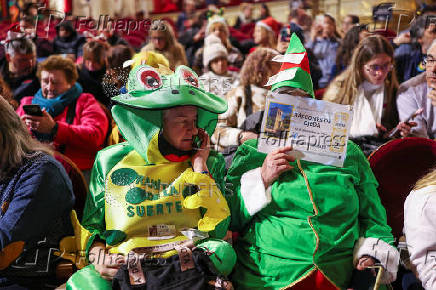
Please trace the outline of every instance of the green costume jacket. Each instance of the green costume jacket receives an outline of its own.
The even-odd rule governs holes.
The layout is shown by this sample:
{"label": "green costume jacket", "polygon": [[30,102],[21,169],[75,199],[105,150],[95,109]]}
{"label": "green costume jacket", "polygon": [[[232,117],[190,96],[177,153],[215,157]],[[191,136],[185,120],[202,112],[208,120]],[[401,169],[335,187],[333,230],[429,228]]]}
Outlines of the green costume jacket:
{"label": "green costume jacket", "polygon": [[[105,195],[105,189],[107,186],[107,180],[109,172],[124,158],[134,151],[133,147],[127,143],[122,143],[107,148],[99,152],[93,169],[90,187],[90,191],[85,206],[83,218],[81,223],[84,228],[90,231],[92,235],[87,244],[87,253],[95,238],[96,237],[105,240],[108,245],[113,246],[117,245],[131,238],[125,233],[114,228],[107,227],[105,213],[107,206]],[[225,171],[225,165],[223,157],[216,152],[212,152],[208,160],[208,167],[212,176],[216,182],[220,182],[219,187],[224,188],[223,184]],[[135,215],[144,210],[137,207],[135,201],[130,200],[124,208],[116,210],[121,210],[120,215]],[[226,235],[229,219],[226,219],[218,225],[215,231],[209,233],[210,237],[222,238]],[[153,206],[146,203],[145,212],[142,214],[144,218],[159,215],[155,203],[154,210],[147,212],[147,206]],[[191,180],[187,179],[194,185],[196,176],[203,177],[200,173],[191,172],[190,173]],[[183,162],[183,172],[190,169],[190,162]],[[164,205],[162,211],[164,215],[169,214],[167,205]],[[144,160],[144,166],[148,165],[152,168],[161,163],[155,163],[151,165]],[[156,195],[147,197],[148,201],[158,200]],[[176,205],[171,205],[173,211],[176,212]],[[174,218],[181,218],[175,213]],[[144,220],[143,226],[148,225]],[[155,146],[149,146],[156,150]],[[176,187],[177,193],[181,194]],[[172,194],[169,190],[167,194]],[[122,250],[118,252],[127,252]],[[143,244],[141,246],[148,246]]]}
{"label": "green costume jacket", "polygon": [[[203,128],[210,136],[215,128],[218,114],[224,112],[227,107],[225,101],[199,87],[198,77],[189,67],[179,66],[174,74],[164,78],[153,68],[141,64],[130,72],[128,87],[129,93],[112,98],[118,103],[112,109],[112,114],[126,142],[109,147],[98,153],[91,175],[90,189],[85,206],[81,226],[76,226],[81,230],[75,230],[76,243],[80,242],[80,249],[86,248],[86,255],[90,261],[100,257],[89,257],[89,251],[96,238],[104,241],[109,252],[127,255],[136,247],[165,258],[175,254],[174,246],[184,241],[191,239],[197,246],[202,245],[216,254],[210,258],[219,272],[225,275],[230,273],[236,260],[236,256],[230,244],[221,240],[226,234],[230,220],[230,211],[226,200],[221,192],[224,188],[225,162],[221,155],[211,150],[207,163],[209,173],[200,173],[192,171],[191,157],[177,161],[170,161],[163,156],[159,149],[159,133],[163,125],[163,110],[171,107],[188,105],[197,107],[197,128]],[[110,284],[100,276],[93,266],[89,265],[72,276],[67,284],[67,289],[83,289],[83,287],[95,289],[110,289]]]}
{"label": "green costume jacket", "polygon": [[369,255],[379,260],[387,269],[383,278],[385,282],[393,281],[396,276],[399,255],[396,249],[391,246],[393,239],[390,228],[386,223],[386,213],[381,203],[376,189],[378,185],[366,159],[358,147],[350,141],[347,147],[347,157],[342,168],[304,161],[292,162],[293,170],[283,173],[266,191],[259,171],[267,154],[257,151],[257,140],[246,141],[238,150],[228,173],[227,181],[233,183],[233,195],[227,194],[231,213],[231,229],[240,233],[240,237],[234,246],[238,257],[232,279],[236,289],[283,288],[296,284],[315,270],[321,271],[333,284],[342,289],[348,286],[354,266],[362,255]]}

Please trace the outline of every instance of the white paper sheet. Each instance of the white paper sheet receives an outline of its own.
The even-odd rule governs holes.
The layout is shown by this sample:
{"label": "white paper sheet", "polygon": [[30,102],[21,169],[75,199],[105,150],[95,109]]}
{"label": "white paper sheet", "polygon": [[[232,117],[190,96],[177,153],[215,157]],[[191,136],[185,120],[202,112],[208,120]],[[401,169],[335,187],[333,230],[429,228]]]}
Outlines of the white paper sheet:
{"label": "white paper sheet", "polygon": [[352,121],[353,113],[352,106],[335,104],[310,98],[301,97],[272,93],[267,99],[265,107],[265,111],[262,122],[262,129],[259,138],[258,151],[268,153],[278,148],[291,145],[294,149],[290,154],[299,159],[340,167],[342,167],[346,156],[347,144],[349,131]]}

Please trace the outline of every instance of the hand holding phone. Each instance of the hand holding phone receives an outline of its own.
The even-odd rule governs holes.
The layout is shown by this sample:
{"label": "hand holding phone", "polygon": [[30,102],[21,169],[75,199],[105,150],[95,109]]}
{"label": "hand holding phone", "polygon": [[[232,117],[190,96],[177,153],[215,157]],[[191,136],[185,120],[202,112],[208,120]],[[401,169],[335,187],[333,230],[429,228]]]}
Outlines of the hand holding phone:
{"label": "hand holding phone", "polygon": [[26,126],[34,131],[45,134],[51,133],[57,122],[51,116],[44,108],[42,111],[39,105],[23,105],[23,109],[26,114],[20,118],[25,121]]}
{"label": "hand holding phone", "polygon": [[23,105],[23,109],[24,111],[27,115],[43,117],[43,113],[41,109],[40,105],[36,104],[33,104],[29,105]]}
{"label": "hand holding phone", "polygon": [[[395,134],[399,132],[400,131],[402,132],[406,130],[406,131],[410,131],[410,128],[415,126],[418,124],[414,122],[408,122],[414,119],[417,116],[423,113],[423,108],[420,108],[414,112],[403,121],[398,124],[396,128],[395,128],[389,133],[388,138],[391,138],[395,136]],[[407,134],[402,134],[405,135],[409,135]],[[408,128],[408,130],[405,129]]]}

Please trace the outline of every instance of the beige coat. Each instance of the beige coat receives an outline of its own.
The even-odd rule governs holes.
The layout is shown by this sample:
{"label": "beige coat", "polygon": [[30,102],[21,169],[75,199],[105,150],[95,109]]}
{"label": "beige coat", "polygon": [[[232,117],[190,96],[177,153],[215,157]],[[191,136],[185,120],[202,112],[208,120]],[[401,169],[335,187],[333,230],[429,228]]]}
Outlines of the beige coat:
{"label": "beige coat", "polygon": [[[230,91],[226,96],[228,104],[228,110],[219,116],[217,127],[212,137],[212,142],[218,145],[220,150],[225,147],[233,145],[239,145],[239,134],[243,132],[239,128],[247,117],[245,106],[247,102],[247,99],[245,95],[243,86],[240,86]],[[253,113],[264,110],[266,98],[269,90],[252,85],[251,86],[252,95],[251,99],[252,103],[251,109],[251,113]]]}

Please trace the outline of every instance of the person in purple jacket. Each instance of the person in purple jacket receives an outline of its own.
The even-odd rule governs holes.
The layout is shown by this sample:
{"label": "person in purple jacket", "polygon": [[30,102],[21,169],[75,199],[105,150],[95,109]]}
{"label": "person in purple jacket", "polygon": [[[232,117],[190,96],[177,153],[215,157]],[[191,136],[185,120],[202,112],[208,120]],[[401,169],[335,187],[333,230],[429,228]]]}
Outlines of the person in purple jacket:
{"label": "person in purple jacket", "polygon": [[58,248],[59,240],[73,232],[69,216],[74,203],[74,199],[71,182],[61,164],[52,157],[49,149],[31,137],[23,123],[6,100],[0,96],[0,218],[0,288],[7,287],[13,287],[10,289],[41,289],[55,277],[54,269],[57,262],[61,259],[53,254],[54,250]]}

